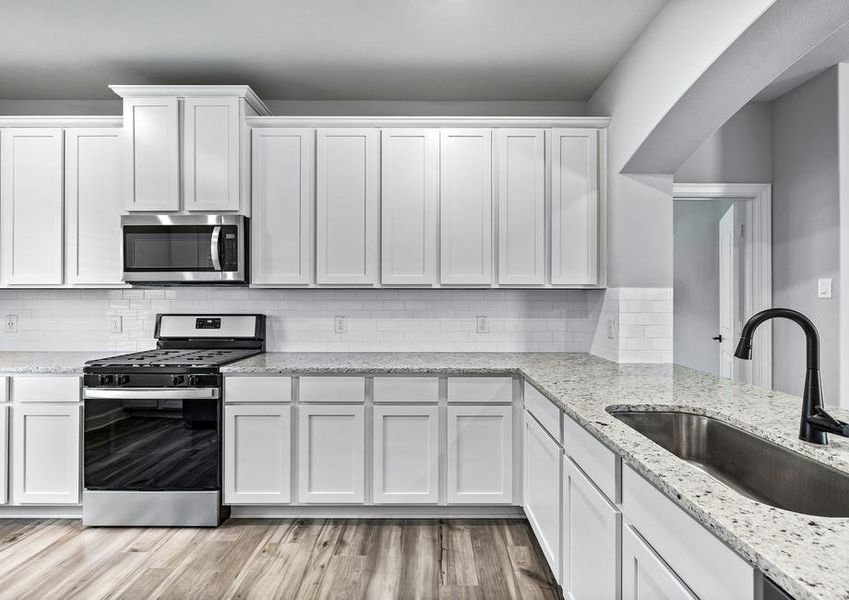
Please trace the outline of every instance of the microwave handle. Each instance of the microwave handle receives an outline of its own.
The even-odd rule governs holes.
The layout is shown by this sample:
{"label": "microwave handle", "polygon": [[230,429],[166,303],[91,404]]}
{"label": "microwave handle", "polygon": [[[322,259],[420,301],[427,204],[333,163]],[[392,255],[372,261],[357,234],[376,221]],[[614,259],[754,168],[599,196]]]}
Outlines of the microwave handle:
{"label": "microwave handle", "polygon": [[220,252],[220,243],[221,226],[215,226],[212,233],[210,247],[211,258],[214,270],[221,271]]}

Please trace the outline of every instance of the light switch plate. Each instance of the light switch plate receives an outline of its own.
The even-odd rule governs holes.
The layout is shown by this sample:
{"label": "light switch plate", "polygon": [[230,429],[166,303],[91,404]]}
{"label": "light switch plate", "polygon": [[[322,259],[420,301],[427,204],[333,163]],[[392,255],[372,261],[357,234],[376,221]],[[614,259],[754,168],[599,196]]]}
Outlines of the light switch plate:
{"label": "light switch plate", "polygon": [[616,339],[616,319],[607,319],[607,335],[608,339]]}
{"label": "light switch plate", "polygon": [[820,299],[828,299],[832,298],[832,278],[818,278],[817,297]]}

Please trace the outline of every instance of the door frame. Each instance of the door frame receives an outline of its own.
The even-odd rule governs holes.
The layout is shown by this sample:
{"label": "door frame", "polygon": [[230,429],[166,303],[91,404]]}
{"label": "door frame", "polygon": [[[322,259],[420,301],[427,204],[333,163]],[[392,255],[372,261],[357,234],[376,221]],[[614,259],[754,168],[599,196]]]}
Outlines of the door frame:
{"label": "door frame", "polygon": [[[709,183],[673,183],[673,200],[708,200],[741,199],[747,201],[747,221],[749,225],[749,235],[745,236],[744,267],[747,274],[746,299],[744,303],[749,316],[772,306],[772,209],[771,184]],[[758,328],[752,362],[752,384],[772,389],[772,324],[768,320]]]}

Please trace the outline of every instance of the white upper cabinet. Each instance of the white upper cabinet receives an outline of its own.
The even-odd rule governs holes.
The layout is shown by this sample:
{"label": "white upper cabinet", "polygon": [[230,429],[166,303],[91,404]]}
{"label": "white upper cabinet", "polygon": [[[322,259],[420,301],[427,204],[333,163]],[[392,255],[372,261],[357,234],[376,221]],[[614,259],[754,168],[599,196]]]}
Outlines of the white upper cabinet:
{"label": "white upper cabinet", "polygon": [[509,285],[541,285],[545,283],[545,140],[544,131],[539,129],[501,129],[496,131],[497,183],[496,191],[498,212],[498,283]]}
{"label": "white upper cabinet", "polygon": [[313,185],[314,165],[314,129],[259,128],[252,131],[252,225],[251,229],[252,249],[251,259],[253,284],[305,285],[311,283],[312,261]]}
{"label": "white upper cabinet", "polygon": [[555,285],[598,285],[599,180],[598,163],[598,129],[563,128],[552,130],[551,240],[551,283]]}
{"label": "white upper cabinet", "polygon": [[124,209],[121,152],[121,128],[74,128],[65,130],[65,221],[66,243],[66,283],[84,285],[121,284],[122,276],[120,216]]}
{"label": "white upper cabinet", "polygon": [[233,97],[203,97],[199,98],[184,98],[183,103],[183,135],[184,158],[183,177],[185,208],[189,211],[237,211],[240,206],[240,132],[241,128],[240,99]]}
{"label": "white upper cabinet", "polygon": [[129,190],[127,201],[127,211],[178,211],[180,207],[179,138],[179,102],[177,97],[139,97],[124,99],[124,125],[128,166],[127,175]]}
{"label": "white upper cabinet", "polygon": [[441,283],[452,285],[487,285],[492,283],[492,134],[490,129],[441,129],[440,197]]}
{"label": "white upper cabinet", "polygon": [[378,129],[318,129],[317,134],[317,283],[322,284],[376,284],[378,276],[378,221],[380,159]]}
{"label": "white upper cabinet", "polygon": [[439,187],[439,129],[434,129],[382,129],[381,166],[382,181],[381,192],[381,232],[382,254],[381,282],[385,284],[431,285],[436,283],[437,259],[437,230]]}
{"label": "white upper cabinet", "polygon": [[2,255],[2,283],[7,284],[59,285],[63,281],[63,131],[57,128],[16,128],[3,130],[0,140],[0,251]]}

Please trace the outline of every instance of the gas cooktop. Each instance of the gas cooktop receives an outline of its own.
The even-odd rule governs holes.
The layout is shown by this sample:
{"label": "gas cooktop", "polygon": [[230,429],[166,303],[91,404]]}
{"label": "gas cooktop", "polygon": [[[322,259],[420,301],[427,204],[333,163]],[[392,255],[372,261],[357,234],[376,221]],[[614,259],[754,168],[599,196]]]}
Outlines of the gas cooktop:
{"label": "gas cooktop", "polygon": [[256,349],[153,349],[151,350],[138,352],[88,361],[85,365],[96,368],[117,367],[128,369],[134,369],[138,368],[153,369],[160,367],[172,368],[177,367],[189,368],[208,367],[219,367],[261,352]]}

